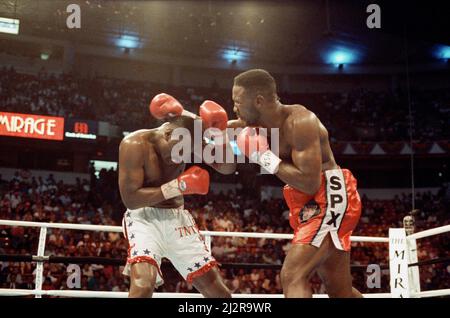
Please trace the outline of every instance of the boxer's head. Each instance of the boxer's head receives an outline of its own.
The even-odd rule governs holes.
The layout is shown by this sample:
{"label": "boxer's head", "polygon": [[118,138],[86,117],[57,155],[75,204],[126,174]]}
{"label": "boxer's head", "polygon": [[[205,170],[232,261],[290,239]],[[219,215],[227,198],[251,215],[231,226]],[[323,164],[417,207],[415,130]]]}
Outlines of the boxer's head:
{"label": "boxer's head", "polygon": [[274,79],[267,71],[260,69],[253,69],[237,75],[234,79],[234,83],[232,91],[232,96],[234,104],[234,110],[238,117],[243,120],[249,125],[257,125],[262,114],[263,114],[275,106],[278,99],[277,92],[276,83]]}
{"label": "boxer's head", "polygon": [[[172,118],[162,126],[163,137],[159,144],[160,153],[164,161],[168,162],[172,159],[171,157],[172,149],[180,140],[172,138],[172,134],[175,132],[179,135],[183,135],[183,138],[188,138],[187,134],[183,132],[189,131],[191,139],[190,141],[191,145],[191,153],[193,149],[194,135],[194,127],[195,121],[193,118],[185,116],[180,116]],[[175,130],[179,128],[184,128],[184,130],[177,131]]]}

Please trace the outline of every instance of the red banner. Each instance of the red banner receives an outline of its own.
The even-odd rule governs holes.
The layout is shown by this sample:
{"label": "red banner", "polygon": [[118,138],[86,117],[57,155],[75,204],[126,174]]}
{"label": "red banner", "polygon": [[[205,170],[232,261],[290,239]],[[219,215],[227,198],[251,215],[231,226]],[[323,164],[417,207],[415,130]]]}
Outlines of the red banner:
{"label": "red banner", "polygon": [[64,118],[60,117],[55,117],[36,115],[0,112],[0,135],[5,136],[10,136],[41,139],[58,140],[63,140],[64,136]]}

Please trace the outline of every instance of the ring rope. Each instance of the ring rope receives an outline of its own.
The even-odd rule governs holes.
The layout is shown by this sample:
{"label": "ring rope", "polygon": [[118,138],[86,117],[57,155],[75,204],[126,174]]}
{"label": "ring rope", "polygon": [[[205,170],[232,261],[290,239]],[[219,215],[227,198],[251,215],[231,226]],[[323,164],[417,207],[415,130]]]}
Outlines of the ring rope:
{"label": "ring rope", "polygon": [[414,239],[420,239],[426,237],[432,236],[440,234],[447,232],[450,232],[450,224],[448,225],[426,230],[419,232],[411,234],[412,235],[407,236],[407,239],[413,240]]}
{"label": "ring rope", "polygon": [[[20,221],[0,219],[0,225],[34,227],[42,227],[64,229],[93,231],[116,232],[122,233],[122,227],[118,226],[95,225],[87,224],[59,223],[32,222],[28,221]],[[200,234],[207,236],[216,236],[257,238],[278,239],[293,239],[293,234],[267,233],[241,232],[210,231],[209,231],[200,231]],[[354,236],[350,237],[353,242],[380,242],[387,243],[389,242],[388,238],[384,237]]]}
{"label": "ring rope", "polygon": [[[126,259],[116,258],[97,257],[89,256],[85,257],[57,256],[49,255],[51,256],[38,256],[29,254],[25,255],[19,254],[0,254],[0,261],[23,262],[42,262],[66,264],[88,264],[111,265],[121,266],[125,264]],[[255,268],[281,270],[282,264],[255,263],[230,263],[221,263],[220,267],[227,269],[239,268],[240,269],[251,269]],[[408,267],[421,266],[442,263],[450,263],[450,257],[442,257],[421,261],[409,264]],[[371,264],[353,264],[349,266],[353,269],[366,269]],[[388,269],[389,265],[385,264],[381,264],[379,269]],[[167,260],[162,260],[162,266],[171,263]]]}
{"label": "ring rope", "polygon": [[[41,291],[22,289],[0,289],[0,295],[5,296],[26,296],[33,295],[50,296],[87,298],[127,298],[129,293],[125,292],[99,291],[67,290],[39,290]],[[154,293],[153,298],[204,298],[202,294],[198,293]],[[412,293],[411,297],[415,298],[436,297],[450,295],[450,289],[440,289],[438,290],[424,291],[416,293]],[[284,294],[232,294],[232,298],[284,298]],[[371,293],[362,295],[366,298],[391,298],[391,293]],[[328,295],[324,294],[314,294],[312,298],[328,298]]]}
{"label": "ring rope", "polygon": [[[128,298],[128,292],[119,292],[97,291],[69,290],[44,290],[40,291],[21,289],[0,289],[0,295],[7,296],[18,296],[37,295],[69,297],[110,298]],[[205,298],[201,293],[174,293],[168,292],[166,293],[153,293],[153,298]],[[232,298],[284,298],[284,294],[232,294]],[[364,294],[365,297],[370,298],[390,297],[390,293],[373,293],[369,294]],[[327,294],[314,294],[312,298],[328,298]]]}

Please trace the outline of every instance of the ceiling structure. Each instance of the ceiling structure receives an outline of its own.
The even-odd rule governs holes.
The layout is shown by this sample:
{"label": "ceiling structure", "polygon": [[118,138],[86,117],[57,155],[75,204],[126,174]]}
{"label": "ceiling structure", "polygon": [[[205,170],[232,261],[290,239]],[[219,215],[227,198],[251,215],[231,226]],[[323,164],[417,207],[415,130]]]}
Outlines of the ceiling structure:
{"label": "ceiling structure", "polygon": [[[288,64],[324,64],[332,51],[343,50],[352,54],[353,63],[364,64],[403,63],[407,52],[411,62],[426,62],[433,58],[433,51],[450,44],[449,23],[443,8],[412,4],[406,1],[377,1],[381,8],[381,29],[369,29],[366,25],[367,16],[366,7],[371,1],[308,0],[291,2],[267,1],[139,1],[77,0],[0,0],[0,17],[20,19],[20,34],[69,41],[78,44],[87,44],[101,46],[116,46],[162,54],[203,58],[251,59],[257,61]],[[67,29],[67,5],[77,3],[81,10],[81,29]]]}

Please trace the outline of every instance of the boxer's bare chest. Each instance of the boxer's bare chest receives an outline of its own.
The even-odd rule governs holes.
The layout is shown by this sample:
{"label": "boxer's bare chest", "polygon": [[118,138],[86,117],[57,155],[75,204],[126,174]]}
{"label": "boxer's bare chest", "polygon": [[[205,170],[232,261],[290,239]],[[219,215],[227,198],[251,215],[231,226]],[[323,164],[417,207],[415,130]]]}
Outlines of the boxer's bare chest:
{"label": "boxer's bare chest", "polygon": [[[146,145],[146,148],[144,162],[144,187],[157,187],[176,178],[183,172],[185,168],[185,164],[181,164],[169,163],[165,162],[158,154],[158,153],[151,143]],[[183,205],[184,201],[183,197],[179,196],[159,203],[154,207],[165,208],[175,208]]]}
{"label": "boxer's bare chest", "polygon": [[156,150],[152,144],[148,144],[146,147],[144,163],[144,172],[145,176],[144,181],[144,186],[159,186],[178,177],[185,169],[185,164],[179,164],[164,162],[158,154]]}

